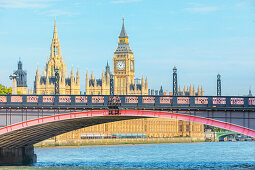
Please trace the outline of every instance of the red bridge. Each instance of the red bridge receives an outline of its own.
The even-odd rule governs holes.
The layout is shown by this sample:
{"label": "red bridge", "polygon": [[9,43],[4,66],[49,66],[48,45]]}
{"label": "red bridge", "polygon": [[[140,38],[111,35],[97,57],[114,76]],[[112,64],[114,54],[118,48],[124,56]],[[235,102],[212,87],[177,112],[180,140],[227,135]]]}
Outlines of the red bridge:
{"label": "red bridge", "polygon": [[[4,99],[0,103],[0,113],[2,128],[0,128],[0,164],[5,165],[12,164],[29,164],[36,161],[36,156],[32,145],[41,141],[67,132],[86,127],[109,122],[131,119],[148,118],[156,117],[174,119],[195,122],[218,127],[244,134],[250,136],[255,137],[255,102],[253,103],[254,98],[242,97],[194,97],[196,96],[184,97],[156,96],[53,96],[52,102],[45,102],[44,96],[3,96]],[[77,97],[83,100],[76,100]]]}

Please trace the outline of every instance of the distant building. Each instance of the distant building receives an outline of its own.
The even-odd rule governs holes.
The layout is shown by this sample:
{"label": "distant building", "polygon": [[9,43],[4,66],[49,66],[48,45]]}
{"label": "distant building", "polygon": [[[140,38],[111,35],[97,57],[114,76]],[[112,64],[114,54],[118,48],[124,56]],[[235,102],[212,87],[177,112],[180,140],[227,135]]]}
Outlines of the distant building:
{"label": "distant building", "polygon": [[27,94],[27,73],[23,70],[22,65],[22,63],[19,59],[18,65],[18,69],[12,74],[15,75],[16,75],[16,83],[17,89],[16,89],[18,94]]}
{"label": "distant building", "polygon": [[248,97],[252,97],[253,96],[250,88],[249,91]]}
{"label": "distant building", "polygon": [[199,123],[183,121],[174,119],[154,118],[144,118],[142,119],[126,120],[107,123],[92,126],[84,128],[70,132],[55,137],[56,141],[67,140],[80,140],[83,133],[89,133],[109,135],[114,134],[121,134],[125,133],[134,134],[146,134],[146,137],[151,138],[169,138],[181,136],[183,137],[185,136],[200,139],[204,139],[204,125]]}
{"label": "distant building", "polygon": [[164,93],[162,85],[161,86],[159,91],[159,95],[164,95]]}

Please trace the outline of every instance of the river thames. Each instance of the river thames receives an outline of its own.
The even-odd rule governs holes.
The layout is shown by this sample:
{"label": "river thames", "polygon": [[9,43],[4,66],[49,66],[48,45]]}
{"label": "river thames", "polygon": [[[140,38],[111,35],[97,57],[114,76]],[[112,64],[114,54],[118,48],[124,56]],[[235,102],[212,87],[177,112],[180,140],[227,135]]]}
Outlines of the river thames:
{"label": "river thames", "polygon": [[104,146],[73,147],[71,148],[36,148],[35,151],[38,158],[38,162],[32,166],[22,167],[4,167],[2,168],[25,169],[255,169],[255,142],[207,142],[205,143],[172,144],[159,144],[137,145],[126,145]]}

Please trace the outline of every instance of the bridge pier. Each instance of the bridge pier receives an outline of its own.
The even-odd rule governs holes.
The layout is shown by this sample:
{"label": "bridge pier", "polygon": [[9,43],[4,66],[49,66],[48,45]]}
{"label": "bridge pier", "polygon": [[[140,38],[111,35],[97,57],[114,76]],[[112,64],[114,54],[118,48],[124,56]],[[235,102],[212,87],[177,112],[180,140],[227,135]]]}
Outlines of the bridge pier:
{"label": "bridge pier", "polygon": [[0,148],[0,165],[27,165],[35,163],[37,161],[37,157],[35,153],[34,155],[34,149],[33,145],[24,147],[16,148]]}

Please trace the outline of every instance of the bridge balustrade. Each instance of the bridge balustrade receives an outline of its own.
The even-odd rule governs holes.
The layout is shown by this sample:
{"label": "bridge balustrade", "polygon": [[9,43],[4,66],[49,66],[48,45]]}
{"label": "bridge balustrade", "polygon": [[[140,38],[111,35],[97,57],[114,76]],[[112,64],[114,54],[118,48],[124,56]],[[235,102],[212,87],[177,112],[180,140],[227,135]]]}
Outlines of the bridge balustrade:
{"label": "bridge balustrade", "polygon": [[122,95],[117,96],[99,95],[0,95],[0,106],[4,107],[8,106],[17,107],[54,106],[64,107],[68,106],[87,107],[104,107],[108,106],[109,102],[118,102],[120,106],[127,107],[135,106],[140,107],[148,107],[152,106],[163,107],[223,107],[233,107],[237,108],[248,107],[255,107],[255,97],[226,96],[171,96],[155,96],[147,95],[149,96],[129,95],[128,96]]}

